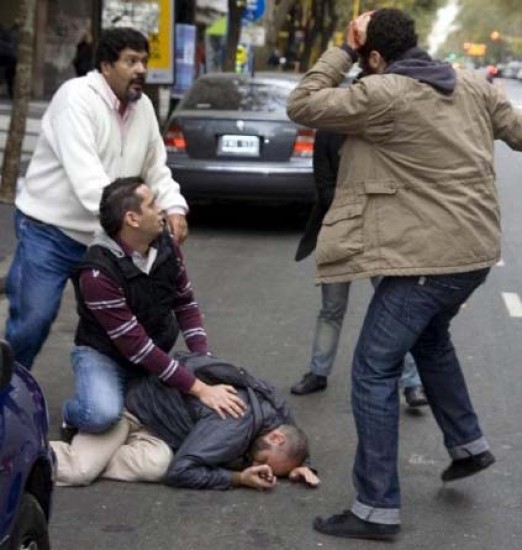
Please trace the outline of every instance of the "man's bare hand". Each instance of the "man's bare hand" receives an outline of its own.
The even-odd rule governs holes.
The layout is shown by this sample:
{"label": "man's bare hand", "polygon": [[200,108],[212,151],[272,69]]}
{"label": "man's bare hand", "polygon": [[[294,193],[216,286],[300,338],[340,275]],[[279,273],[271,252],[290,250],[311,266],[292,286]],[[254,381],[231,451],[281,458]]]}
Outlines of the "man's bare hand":
{"label": "man's bare hand", "polygon": [[362,14],[348,24],[345,37],[347,45],[355,51],[362,47],[366,43],[367,28],[372,15],[374,11],[370,11]]}
{"label": "man's bare hand", "polygon": [[189,393],[197,397],[207,406],[213,410],[224,420],[227,414],[235,418],[239,418],[244,415],[247,407],[241,398],[237,395],[237,391],[233,386],[220,384],[212,386],[204,383],[199,380],[196,380]]}
{"label": "man's bare hand", "polygon": [[186,216],[181,214],[171,214],[167,216],[167,221],[169,229],[175,240],[178,244],[182,244],[188,235],[188,225],[186,220]]}
{"label": "man's bare hand", "polygon": [[277,479],[273,474],[271,467],[266,464],[258,465],[247,468],[240,473],[240,479],[241,485],[248,487],[259,489],[271,489],[276,485]]}
{"label": "man's bare hand", "polygon": [[316,474],[309,468],[305,466],[300,466],[292,470],[289,475],[289,480],[297,482],[303,482],[309,486],[315,488],[320,484],[320,480]]}

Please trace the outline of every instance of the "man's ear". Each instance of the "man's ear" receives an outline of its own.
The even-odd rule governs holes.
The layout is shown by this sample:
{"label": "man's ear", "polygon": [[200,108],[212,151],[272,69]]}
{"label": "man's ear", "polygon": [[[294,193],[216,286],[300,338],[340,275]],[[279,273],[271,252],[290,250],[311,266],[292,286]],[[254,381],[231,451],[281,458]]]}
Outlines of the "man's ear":
{"label": "man's ear", "polygon": [[267,434],[267,441],[273,445],[279,446],[282,445],[286,442],[286,437],[284,433],[278,429],[276,429],[271,431],[271,432]]}
{"label": "man's ear", "polygon": [[110,62],[106,61],[102,61],[100,64],[100,67],[102,75],[107,76],[110,68],[112,67],[112,64]]}
{"label": "man's ear", "polygon": [[368,64],[373,72],[377,74],[382,74],[386,68],[387,64],[379,52],[373,49],[368,56]]}
{"label": "man's ear", "polygon": [[124,218],[124,224],[130,227],[135,228],[139,227],[140,215],[136,212],[130,210],[125,213]]}

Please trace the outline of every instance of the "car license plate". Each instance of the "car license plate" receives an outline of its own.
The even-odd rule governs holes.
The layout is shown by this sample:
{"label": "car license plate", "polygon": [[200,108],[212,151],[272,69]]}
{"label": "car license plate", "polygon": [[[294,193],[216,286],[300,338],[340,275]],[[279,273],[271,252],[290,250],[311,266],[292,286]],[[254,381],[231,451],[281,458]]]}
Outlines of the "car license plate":
{"label": "car license plate", "polygon": [[242,156],[255,157],[259,156],[260,150],[260,141],[258,136],[236,135],[224,135],[219,137],[218,148],[218,155],[225,155]]}

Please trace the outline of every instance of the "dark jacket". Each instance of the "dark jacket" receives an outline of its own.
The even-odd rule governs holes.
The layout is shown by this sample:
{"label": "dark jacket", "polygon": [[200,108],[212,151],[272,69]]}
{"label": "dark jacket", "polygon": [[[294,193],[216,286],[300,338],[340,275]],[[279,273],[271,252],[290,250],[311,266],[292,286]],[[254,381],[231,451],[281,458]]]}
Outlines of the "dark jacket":
{"label": "dark jacket", "polygon": [[[98,269],[120,285],[123,290],[127,304],[154,343],[165,352],[169,352],[176,340],[178,333],[178,325],[173,314],[176,282],[179,271],[177,257],[173,248],[171,238],[167,232],[163,232],[155,243],[158,249],[157,256],[149,274],[144,273],[135,265],[130,257],[123,254],[117,255],[109,248],[102,244],[90,246],[78,270],[78,274],[86,268]],[[79,288],[79,276],[74,276],[73,280],[76,296],[79,320],[74,343],[79,346],[89,346],[112,358],[120,364],[132,369],[136,368],[118,349],[86,304]]]}
{"label": "dark jacket", "polygon": [[[150,376],[138,380],[129,388],[126,399],[126,407],[133,414],[155,435],[167,443],[176,452],[166,475],[165,483],[172,486],[199,489],[228,489],[231,485],[232,476],[231,465],[244,458],[252,442],[256,437],[272,430],[283,424],[295,424],[286,403],[271,384],[259,379],[257,383],[263,386],[263,393],[271,397],[266,398],[260,393],[238,388],[238,396],[248,404],[246,414],[238,419],[228,417],[224,420],[197,399],[164,385],[155,377]],[[193,371],[205,358],[184,357],[185,366]]]}
{"label": "dark jacket", "polygon": [[316,187],[316,200],[313,206],[303,235],[296,251],[295,260],[300,261],[312,253],[315,249],[318,235],[323,219],[333,200],[337,176],[339,168],[339,150],[346,137],[345,135],[320,130],[316,134],[314,146],[313,159],[314,178]]}

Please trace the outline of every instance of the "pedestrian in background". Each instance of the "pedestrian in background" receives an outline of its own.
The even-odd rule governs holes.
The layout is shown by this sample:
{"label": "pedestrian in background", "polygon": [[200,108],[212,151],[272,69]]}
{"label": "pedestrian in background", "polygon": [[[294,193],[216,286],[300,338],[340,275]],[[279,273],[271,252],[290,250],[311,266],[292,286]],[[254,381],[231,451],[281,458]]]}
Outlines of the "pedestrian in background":
{"label": "pedestrian in background", "polygon": [[146,78],[149,47],[146,37],[133,28],[115,28],[102,32],[96,54],[96,69],[85,77],[68,80],[58,89],[42,119],[42,129],[25,178],[16,200],[15,226],[18,243],[7,278],[6,293],[9,303],[9,315],[6,326],[6,338],[12,347],[16,360],[29,369],[45,341],[58,311],[64,287],[70,275],[74,272],[99,226],[98,212],[102,189],[116,178],[141,174],[158,198],[158,202],[176,239],[181,243],[187,235],[186,215],[187,205],[166,164],[166,152],[151,101],[143,93]]}
{"label": "pedestrian in background", "polygon": [[[292,386],[291,393],[298,395],[305,395],[326,389],[328,377],[331,373],[337,353],[343,321],[348,305],[350,282],[321,283],[321,308],[317,318],[309,369],[300,381]],[[333,200],[339,167],[339,151],[347,135],[318,130],[315,137],[313,158],[314,178],[316,189],[316,199],[295,256],[296,261],[300,261],[310,255],[315,249],[322,221]],[[427,401],[414,360],[408,353],[404,361],[403,373],[400,382],[407,404],[411,407],[419,407],[427,405]],[[371,280],[375,287],[378,283],[378,278]]]}
{"label": "pedestrian in background", "polygon": [[75,70],[76,76],[80,77],[85,75],[94,68],[94,51],[92,34],[90,29],[86,29],[82,35],[80,40],[76,46],[76,51],[72,63]]}
{"label": "pedestrian in background", "polygon": [[[441,477],[444,482],[467,477],[487,468],[495,462],[471,402],[448,327],[462,305],[485,280],[490,269],[500,258],[500,211],[495,183],[494,140],[499,138],[516,150],[522,150],[522,113],[517,111],[501,90],[470,70],[455,71],[449,64],[434,60],[418,46],[414,20],[402,11],[389,8],[365,14],[348,25],[345,46],[325,51],[287,100],[289,117],[298,123],[349,135],[342,148],[335,200],[323,221],[316,252],[319,282],[340,282],[375,276],[383,276],[369,305],[354,354],[352,374],[352,404],[358,439],[353,471],[355,493],[351,510],[325,518],[317,517],[313,526],[322,533],[349,538],[393,538],[400,530],[401,500],[398,469],[398,411],[397,387],[404,355],[410,350],[416,361],[431,409],[444,437],[444,442],[452,461]],[[338,87],[357,58],[368,76],[346,88]]]}
{"label": "pedestrian in background", "polygon": [[8,96],[11,100],[14,96],[14,85],[16,72],[17,60],[18,36],[18,26],[15,22],[11,29],[5,29],[0,25],[0,67],[3,71],[3,76],[6,84]]}

